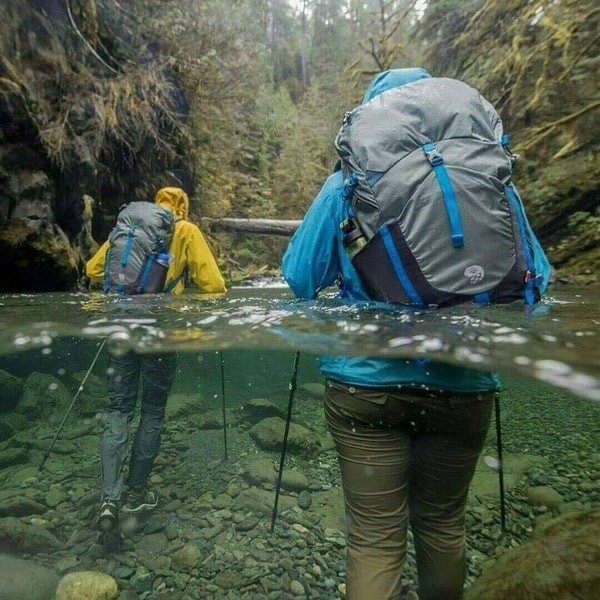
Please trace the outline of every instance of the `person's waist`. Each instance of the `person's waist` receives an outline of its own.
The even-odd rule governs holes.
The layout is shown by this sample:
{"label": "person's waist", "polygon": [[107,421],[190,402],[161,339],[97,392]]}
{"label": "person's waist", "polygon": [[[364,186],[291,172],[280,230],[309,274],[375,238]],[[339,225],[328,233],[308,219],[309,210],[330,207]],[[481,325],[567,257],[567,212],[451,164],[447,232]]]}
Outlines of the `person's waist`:
{"label": "person's waist", "polygon": [[478,399],[482,400],[489,398],[498,393],[498,389],[476,390],[458,390],[444,389],[423,385],[425,384],[400,384],[393,386],[369,386],[349,384],[334,379],[330,379],[335,385],[340,387],[351,393],[355,388],[362,388],[370,390],[376,390],[383,393],[396,394],[404,394],[411,396],[430,398],[448,399],[457,397]]}

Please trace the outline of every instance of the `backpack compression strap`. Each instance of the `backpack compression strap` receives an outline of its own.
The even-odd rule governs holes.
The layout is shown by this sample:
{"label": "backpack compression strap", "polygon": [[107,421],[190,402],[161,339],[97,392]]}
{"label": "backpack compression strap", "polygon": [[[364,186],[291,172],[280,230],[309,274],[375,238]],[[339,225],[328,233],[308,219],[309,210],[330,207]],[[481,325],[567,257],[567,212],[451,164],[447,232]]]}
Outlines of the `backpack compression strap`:
{"label": "backpack compression strap", "polygon": [[454,248],[459,248],[464,246],[464,237],[460,215],[455,193],[446,169],[443,158],[433,142],[429,142],[421,146],[435,173],[444,201],[450,224],[452,244]]}

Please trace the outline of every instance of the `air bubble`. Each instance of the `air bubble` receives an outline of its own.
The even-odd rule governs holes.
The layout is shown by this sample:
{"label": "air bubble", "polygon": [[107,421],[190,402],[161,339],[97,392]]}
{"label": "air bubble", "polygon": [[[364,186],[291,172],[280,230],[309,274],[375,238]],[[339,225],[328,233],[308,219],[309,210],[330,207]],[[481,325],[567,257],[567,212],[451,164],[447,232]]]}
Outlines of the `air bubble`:
{"label": "air bubble", "polygon": [[131,335],[126,331],[118,331],[111,334],[107,341],[108,352],[115,357],[123,357],[131,351]]}

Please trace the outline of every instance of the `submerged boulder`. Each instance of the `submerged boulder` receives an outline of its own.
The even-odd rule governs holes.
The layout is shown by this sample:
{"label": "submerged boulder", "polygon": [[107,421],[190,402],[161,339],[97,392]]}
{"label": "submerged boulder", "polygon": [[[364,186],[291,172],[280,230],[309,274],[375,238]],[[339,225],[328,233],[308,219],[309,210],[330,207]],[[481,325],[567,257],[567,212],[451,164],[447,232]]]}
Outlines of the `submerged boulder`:
{"label": "submerged boulder", "polygon": [[56,600],[113,600],[117,598],[119,594],[117,583],[111,576],[104,573],[89,571],[84,571],[66,574],[59,583],[56,592]]}
{"label": "submerged boulder", "polygon": [[2,391],[0,398],[0,412],[9,411],[15,408],[21,396],[23,389],[23,381],[19,378],[12,375],[6,371],[0,369],[0,388]]}
{"label": "submerged boulder", "polygon": [[577,598],[583,600],[597,599],[600,582],[600,508],[570,513],[548,522],[542,529],[536,531],[532,540],[524,545],[506,552],[478,578],[466,596],[466,600],[505,600],[510,599],[537,600],[564,600],[568,598]]}
{"label": "submerged boulder", "polygon": [[32,561],[19,559],[8,555],[0,554],[0,600],[17,600],[21,599],[34,600],[47,600],[53,597],[59,578],[52,570],[39,565]]}
{"label": "submerged boulder", "polygon": [[[62,381],[52,375],[38,372],[32,372],[27,378],[25,382],[22,397],[16,409],[18,413],[22,414],[31,419],[45,419],[56,416],[55,420],[62,416],[62,412],[67,408],[70,403],[71,397],[68,390]],[[59,414],[55,413],[59,410]]]}
{"label": "submerged boulder", "polygon": [[[266,450],[273,450],[277,451],[281,450],[284,436],[285,426],[285,421],[278,417],[273,417],[264,419],[252,427],[250,434],[259,447]],[[321,445],[318,437],[309,429],[301,425],[294,423],[290,423],[288,439],[288,452],[300,455],[306,458],[314,458],[321,452]]]}

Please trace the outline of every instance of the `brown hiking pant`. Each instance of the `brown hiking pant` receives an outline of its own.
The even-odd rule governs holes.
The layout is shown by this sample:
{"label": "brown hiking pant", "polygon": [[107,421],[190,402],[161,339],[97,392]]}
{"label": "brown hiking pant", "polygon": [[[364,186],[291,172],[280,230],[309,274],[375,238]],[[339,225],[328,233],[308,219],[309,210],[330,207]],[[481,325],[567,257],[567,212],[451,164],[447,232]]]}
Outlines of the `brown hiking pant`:
{"label": "brown hiking pant", "polygon": [[347,523],[347,600],[399,600],[401,590],[401,570],[406,557],[407,523],[411,525],[416,553],[420,600],[456,600],[461,599],[466,568],[464,518],[468,490],[489,426],[495,391],[469,394],[441,392],[434,397],[418,396],[404,391],[350,386],[328,379],[324,398],[326,418],[335,443],[341,468]]}

